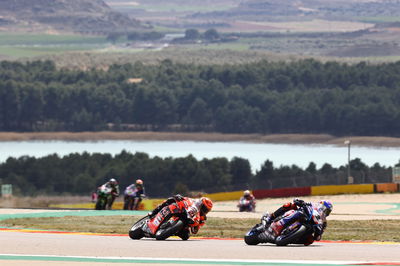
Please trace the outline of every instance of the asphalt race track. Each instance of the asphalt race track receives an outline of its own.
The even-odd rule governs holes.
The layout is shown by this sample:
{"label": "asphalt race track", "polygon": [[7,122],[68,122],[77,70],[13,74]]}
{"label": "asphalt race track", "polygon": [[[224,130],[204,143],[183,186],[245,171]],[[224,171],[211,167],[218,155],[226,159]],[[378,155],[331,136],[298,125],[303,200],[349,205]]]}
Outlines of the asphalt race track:
{"label": "asphalt race track", "polygon": [[[361,243],[339,242],[317,242],[310,246],[294,245],[283,247],[267,244],[252,246],[246,245],[243,240],[226,240],[191,238],[187,241],[183,241],[177,238],[169,239],[165,241],[157,241],[152,239],[132,240],[126,235],[100,235],[80,233],[54,232],[49,232],[30,230],[22,230],[0,227],[0,266],[28,265],[32,266],[43,265],[67,265],[80,266],[93,265],[97,266],[106,265],[125,265],[129,264],[148,265],[266,265],[272,266],[327,265],[400,265],[400,243],[365,242]],[[335,202],[334,211],[330,217],[331,220],[378,219],[400,219],[400,194],[396,193],[391,195],[382,194],[370,195],[342,195],[329,197]],[[238,213],[235,209],[235,202],[229,203],[225,202],[217,203],[210,216],[237,217],[260,217],[262,212],[267,209],[272,209],[288,199],[271,199],[263,201],[259,201],[257,205],[259,209],[257,213]],[[10,215],[37,215],[42,216],[49,212],[55,215],[54,211],[46,210],[17,210],[0,208],[0,220],[6,218]],[[315,201],[314,197],[308,200]],[[67,215],[73,215],[72,211]]]}
{"label": "asphalt race track", "polygon": [[227,240],[193,239],[186,241],[175,239],[163,241],[157,241],[152,239],[132,240],[127,236],[109,236],[66,234],[36,233],[29,233],[2,231],[0,235],[0,265],[55,265],[67,264],[72,265],[98,265],[107,264],[114,265],[130,263],[149,265],[161,265],[167,263],[185,265],[292,265],[308,264],[321,265],[331,264],[342,265],[370,263],[388,263],[400,265],[400,243],[336,243],[320,242],[308,247],[297,245],[282,247],[266,244],[254,246],[248,246],[241,240]]}

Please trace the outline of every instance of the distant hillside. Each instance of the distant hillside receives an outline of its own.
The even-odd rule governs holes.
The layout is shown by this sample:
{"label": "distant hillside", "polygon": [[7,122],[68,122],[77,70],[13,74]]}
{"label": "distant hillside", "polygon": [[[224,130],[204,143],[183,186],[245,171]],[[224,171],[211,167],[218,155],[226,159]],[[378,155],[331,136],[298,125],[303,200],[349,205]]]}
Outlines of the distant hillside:
{"label": "distant hillside", "polygon": [[312,19],[316,18],[323,19],[333,19],[348,20],[369,17],[395,17],[400,15],[400,1],[396,0],[380,0],[368,1],[346,0],[333,0],[329,1],[323,0],[299,0],[295,1],[291,0],[248,0],[240,3],[239,7],[228,10],[209,12],[199,12],[192,15],[195,18],[206,18],[210,19],[225,18],[234,18],[258,20],[268,20],[279,21]]}
{"label": "distant hillside", "polygon": [[118,31],[127,31],[144,27],[139,21],[132,19],[127,16],[112,10],[103,0],[8,0],[0,0],[0,28],[3,30],[48,31],[52,30],[61,31],[87,33],[106,33]]}

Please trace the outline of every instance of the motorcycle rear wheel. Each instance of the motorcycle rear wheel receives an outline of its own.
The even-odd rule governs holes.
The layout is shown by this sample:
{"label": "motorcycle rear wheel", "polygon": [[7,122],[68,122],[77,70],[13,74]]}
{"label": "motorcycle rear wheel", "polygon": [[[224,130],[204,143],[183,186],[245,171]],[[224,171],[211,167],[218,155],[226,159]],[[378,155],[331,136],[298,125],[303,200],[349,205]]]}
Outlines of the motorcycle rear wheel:
{"label": "motorcycle rear wheel", "polygon": [[[169,226],[164,229],[159,229],[156,234],[156,240],[164,240],[173,235],[174,235],[180,231],[184,227],[184,223],[180,220],[179,220],[175,222],[172,222],[170,226]],[[168,223],[170,222],[169,220]]]}
{"label": "motorcycle rear wheel", "polygon": [[301,225],[299,229],[293,232],[286,236],[278,236],[275,241],[276,245],[281,246],[285,246],[289,244],[294,243],[306,233],[307,229],[304,225]]}

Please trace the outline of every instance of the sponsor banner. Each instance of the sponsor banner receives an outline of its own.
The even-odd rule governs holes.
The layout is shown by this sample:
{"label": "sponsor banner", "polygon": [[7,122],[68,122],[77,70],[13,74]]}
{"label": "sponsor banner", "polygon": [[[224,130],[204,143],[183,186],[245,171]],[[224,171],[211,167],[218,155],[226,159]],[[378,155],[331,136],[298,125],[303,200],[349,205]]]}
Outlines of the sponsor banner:
{"label": "sponsor banner", "polygon": [[390,192],[398,192],[398,184],[392,183],[385,183],[381,184],[375,184],[375,192],[379,193]]}
{"label": "sponsor banner", "polygon": [[283,188],[279,189],[259,190],[254,190],[253,193],[256,199],[268,198],[283,197],[288,197],[295,196],[293,197],[307,196],[311,194],[311,188],[309,187],[300,187],[296,188]]}
{"label": "sponsor banner", "polygon": [[209,198],[214,201],[222,201],[239,200],[243,195],[243,191],[234,191],[232,192],[225,192],[217,193],[205,194],[204,196]]}
{"label": "sponsor banner", "polygon": [[311,189],[311,195],[326,195],[345,194],[363,194],[374,193],[374,184],[362,184],[356,185],[352,184],[354,185],[338,185],[316,186],[312,186]]}

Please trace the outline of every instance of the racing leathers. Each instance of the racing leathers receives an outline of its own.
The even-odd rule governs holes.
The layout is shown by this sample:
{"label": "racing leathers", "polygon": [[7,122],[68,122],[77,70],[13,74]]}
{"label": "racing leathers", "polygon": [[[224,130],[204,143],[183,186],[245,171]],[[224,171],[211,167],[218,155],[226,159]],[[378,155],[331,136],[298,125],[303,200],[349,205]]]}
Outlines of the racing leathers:
{"label": "racing leathers", "polygon": [[111,191],[109,199],[107,202],[107,208],[111,210],[112,208],[113,203],[116,197],[118,197],[120,194],[119,185],[116,183],[114,183],[109,181],[107,182],[100,187],[104,186],[111,189]]}
{"label": "racing leathers", "polygon": [[155,233],[162,222],[167,220],[173,215],[182,214],[187,221],[188,226],[182,229],[177,235],[184,240],[186,240],[190,237],[190,233],[195,234],[199,231],[200,227],[204,225],[207,218],[205,214],[201,213],[200,209],[202,204],[200,199],[193,199],[188,197],[184,197],[178,194],[171,197],[166,200],[158,206],[151,212],[149,214],[150,217],[153,217],[159,213],[159,212],[166,213],[166,215],[161,222],[156,219],[151,222],[149,221],[147,225],[151,233],[155,235]]}
{"label": "racing leathers", "polygon": [[[312,207],[312,209],[318,212],[320,225],[315,232],[313,236],[309,236],[303,239],[301,244],[305,244],[309,245],[313,243],[315,239],[318,242],[321,238],[324,231],[327,226],[327,221],[326,216],[324,212],[320,212],[318,208],[318,203],[313,203],[309,202],[307,203],[302,200],[298,199],[294,199],[293,202],[289,202],[283,205],[271,214],[267,213],[263,215],[262,219],[267,227],[271,225],[271,228],[270,232],[275,236],[279,235],[282,230],[288,225],[292,223],[303,215],[301,212],[297,212],[298,209],[306,205]],[[291,210],[296,210],[296,212],[292,212],[292,214],[282,219],[277,223],[271,224],[276,218],[281,216]]]}
{"label": "racing leathers", "polygon": [[[137,210],[139,207],[142,200],[145,196],[145,189],[143,185],[133,184],[132,184],[127,187],[126,188],[124,192],[124,210]],[[137,202],[135,204],[134,199],[137,198]]]}
{"label": "racing leathers", "polygon": [[254,212],[255,210],[256,205],[256,201],[255,197],[251,194],[247,195],[245,195],[240,198],[237,207],[239,207],[239,212],[245,211]]}

